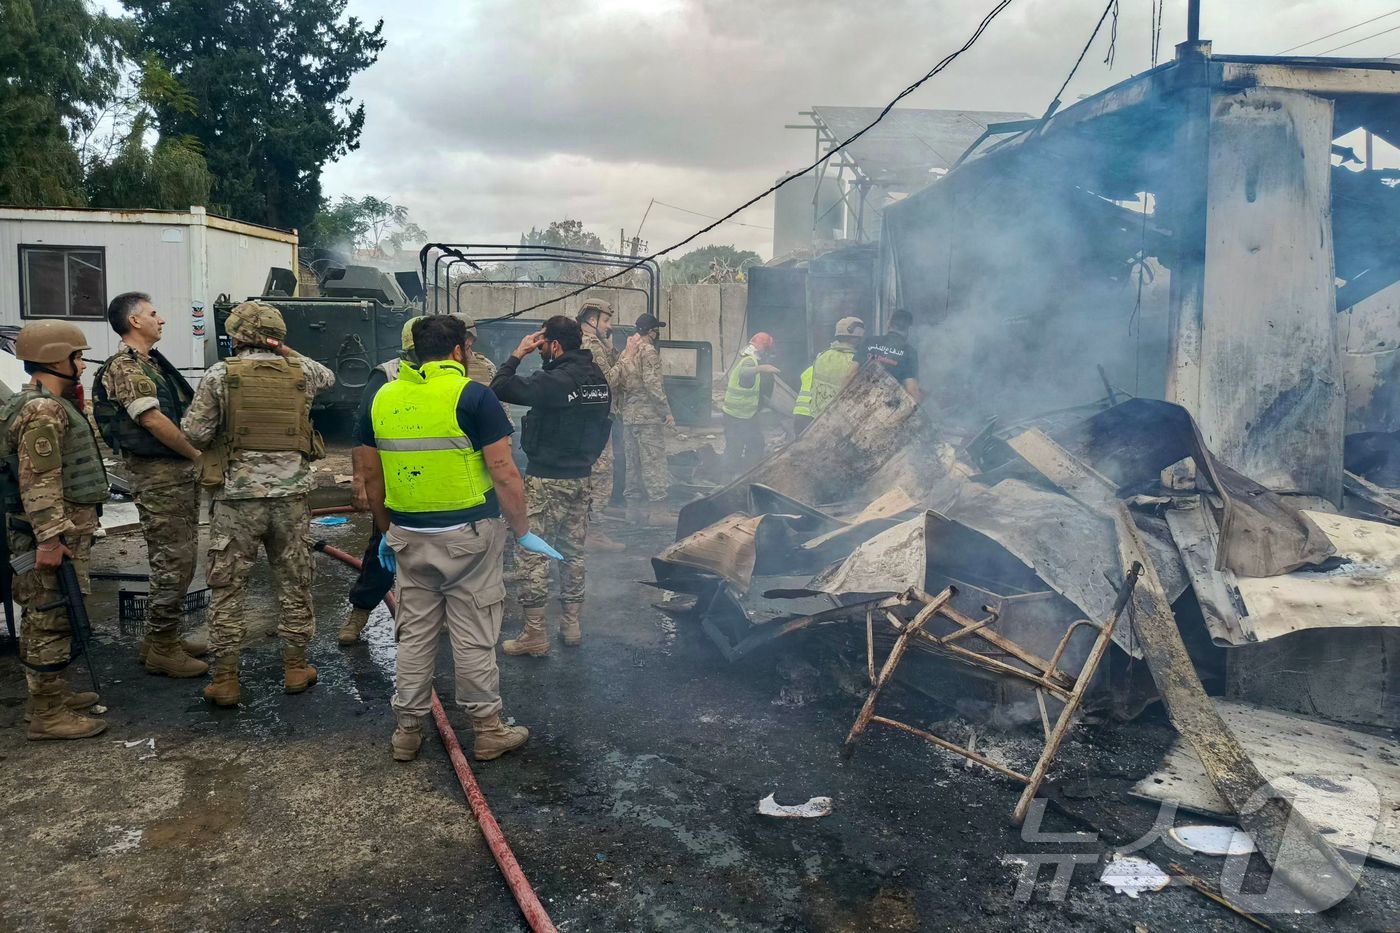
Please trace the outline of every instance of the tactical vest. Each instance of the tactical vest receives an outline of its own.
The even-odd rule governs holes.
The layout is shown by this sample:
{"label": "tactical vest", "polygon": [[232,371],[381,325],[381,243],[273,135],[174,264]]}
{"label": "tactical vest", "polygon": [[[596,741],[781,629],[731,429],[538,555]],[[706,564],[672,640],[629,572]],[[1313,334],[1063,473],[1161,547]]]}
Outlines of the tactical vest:
{"label": "tactical vest", "polygon": [[378,365],[376,368],[385,374],[387,380],[391,382],[397,379],[402,362],[401,358],[393,358]]}
{"label": "tactical vest", "polygon": [[400,367],[399,376],[375,394],[370,411],[375,443],[383,467],[386,507],[395,513],[410,516],[409,523],[420,522],[425,527],[443,526],[467,520],[471,510],[484,504],[494,485],[481,451],[475,449],[457,419],[458,401],[471,382],[460,364],[453,361],[429,361],[420,368]]}
{"label": "tactical vest", "polygon": [[812,400],[813,415],[819,415],[827,408],[844,387],[846,377],[854,360],[854,348],[836,342],[827,350],[818,355],[813,365]]}
{"label": "tactical vest", "polygon": [[814,417],[813,408],[813,388],[814,366],[809,366],[801,375],[800,389],[796,397],[793,412],[794,416]]}
{"label": "tactical vest", "polygon": [[583,461],[590,465],[598,459],[611,438],[611,390],[605,378],[590,358],[586,369],[598,375],[586,378],[579,372],[585,366],[577,361],[567,362],[554,370],[568,376],[575,383],[567,407],[531,407],[522,420],[521,448],[532,461],[547,450],[546,460],[556,463]]}
{"label": "tactical vest", "polygon": [[80,505],[100,505],[110,497],[110,487],[97,443],[87,419],[68,400],[53,395],[41,387],[29,385],[0,406],[0,499],[5,513],[18,513],[23,511],[19,482],[19,451],[12,443],[10,425],[28,402],[41,398],[50,398],[58,401],[68,419],[60,451],[63,494],[66,501]]}
{"label": "tactical vest", "polygon": [[[110,398],[104,383],[104,376],[117,355],[113,355],[98,371],[94,379],[93,417],[104,440],[113,451],[120,454],[154,458],[183,459],[182,455],[172,450],[129,416],[124,405]],[[158,351],[152,349],[150,362],[132,351],[145,376],[155,385],[159,410],[175,424],[179,425],[193,397],[193,390],[176,368]]]}
{"label": "tactical vest", "polygon": [[753,384],[748,387],[742,386],[741,375],[745,370],[757,368],[759,364],[756,358],[748,354],[742,354],[730,371],[721,408],[724,414],[743,420],[753,419],[758,412],[760,400],[760,380],[758,374],[754,374]]}
{"label": "tactical vest", "polygon": [[309,416],[310,400],[306,392],[306,375],[299,363],[285,359],[258,359],[236,358],[227,360],[225,419],[224,429],[230,450],[273,451],[296,451],[313,458],[318,447]]}

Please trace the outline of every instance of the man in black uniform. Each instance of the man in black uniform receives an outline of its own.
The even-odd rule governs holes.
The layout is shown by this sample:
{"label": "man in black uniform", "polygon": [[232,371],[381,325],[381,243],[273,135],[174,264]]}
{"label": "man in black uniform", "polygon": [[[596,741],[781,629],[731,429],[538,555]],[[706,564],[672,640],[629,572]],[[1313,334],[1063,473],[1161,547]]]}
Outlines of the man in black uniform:
{"label": "man in black uniform", "polygon": [[[493,379],[491,388],[501,402],[531,407],[522,424],[521,446],[527,456],[526,495],[530,525],[564,555],[560,570],[560,597],[563,613],[559,631],[565,644],[573,647],[581,642],[580,614],[584,595],[584,549],[590,501],[592,468],[608,441],[611,429],[611,394],[607,380],[589,350],[583,349],[580,324],[562,315],[549,318],[542,330],[524,338]],[[521,549],[517,553],[520,601],[525,617],[524,631],[516,638],[503,641],[505,654],[543,656],[550,650],[545,611],[549,590],[549,560],[544,556]],[[544,361],[543,368],[528,377],[517,376],[517,368],[524,357],[537,350]]]}
{"label": "man in black uniform", "polygon": [[888,332],[871,341],[867,348],[867,359],[880,362],[916,402],[922,398],[918,380],[918,362],[916,349],[909,345],[908,334],[912,321],[912,314],[900,307],[891,314]]}

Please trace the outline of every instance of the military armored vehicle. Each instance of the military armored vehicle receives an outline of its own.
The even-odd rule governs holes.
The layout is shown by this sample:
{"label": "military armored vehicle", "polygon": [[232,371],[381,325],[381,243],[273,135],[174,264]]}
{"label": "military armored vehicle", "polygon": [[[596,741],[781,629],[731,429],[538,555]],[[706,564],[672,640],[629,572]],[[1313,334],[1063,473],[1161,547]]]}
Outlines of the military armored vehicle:
{"label": "military armored vehicle", "polygon": [[316,297],[293,297],[299,278],[289,269],[272,268],[261,295],[237,298],[221,295],[214,307],[218,359],[232,354],[224,323],[235,305],[252,297],[267,302],[280,310],[288,327],[287,344],[328,367],[336,376],[336,386],[316,396],[315,409],[352,413],[358,405],[362,389],[375,366],[400,354],[400,335],[404,320],[423,314],[423,290],[417,273],[392,274],[364,265],[340,265],[321,260],[314,273]]}

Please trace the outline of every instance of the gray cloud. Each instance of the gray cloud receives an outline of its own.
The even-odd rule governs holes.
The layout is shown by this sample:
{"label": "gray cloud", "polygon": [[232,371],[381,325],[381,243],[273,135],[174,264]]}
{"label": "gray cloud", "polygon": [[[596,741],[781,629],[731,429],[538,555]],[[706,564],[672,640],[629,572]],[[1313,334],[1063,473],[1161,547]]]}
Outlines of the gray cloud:
{"label": "gray cloud", "polygon": [[[963,41],[991,3],[903,0],[858,5],[832,0],[538,0],[523,2],[428,0],[409,7],[383,0],[352,0],[351,12],[366,19],[384,18],[389,45],[379,63],[357,78],[352,90],[368,105],[362,148],[325,173],[328,192],[373,193],[404,203],[434,237],[515,239],[522,229],[573,216],[614,242],[619,226],[633,232],[651,197],[708,213],[721,213],[812,157],[811,135],[782,128],[811,104],[872,105],[883,103]],[[912,106],[1041,112],[1066,73],[1102,9],[1102,0],[1017,0],[967,55],[905,103]],[[1353,0],[1342,13],[1328,0],[1290,0],[1262,5],[1206,1],[1203,30],[1221,52],[1270,53],[1388,10],[1383,0]],[[1070,101],[1149,67],[1148,1],[1122,0],[1115,67],[1104,65],[1103,35],[1065,97]],[[704,220],[656,207],[641,234],[655,246],[682,237]],[[727,226],[701,242],[729,242],[770,254],[770,235],[761,229]],[[1162,30],[1161,57],[1167,59],[1184,32],[1184,3],[1171,0]],[[1380,55],[1400,47],[1399,33],[1348,49],[1345,54]],[[771,208],[759,207],[741,218],[752,224],[771,225]],[[1388,25],[1383,21],[1340,39],[1359,38]]]}

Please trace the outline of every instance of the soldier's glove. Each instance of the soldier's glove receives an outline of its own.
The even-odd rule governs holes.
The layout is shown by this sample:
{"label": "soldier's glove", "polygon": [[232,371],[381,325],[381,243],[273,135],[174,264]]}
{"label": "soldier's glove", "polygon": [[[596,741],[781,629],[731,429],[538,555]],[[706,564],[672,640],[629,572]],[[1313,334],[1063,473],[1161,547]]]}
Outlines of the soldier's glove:
{"label": "soldier's glove", "polygon": [[528,532],[518,538],[518,544],[524,549],[531,552],[541,554],[555,560],[562,561],[564,556],[533,532]]}
{"label": "soldier's glove", "polygon": [[377,555],[379,562],[384,569],[391,573],[396,573],[396,557],[394,552],[385,539],[381,537],[378,547]]}

